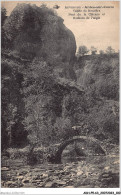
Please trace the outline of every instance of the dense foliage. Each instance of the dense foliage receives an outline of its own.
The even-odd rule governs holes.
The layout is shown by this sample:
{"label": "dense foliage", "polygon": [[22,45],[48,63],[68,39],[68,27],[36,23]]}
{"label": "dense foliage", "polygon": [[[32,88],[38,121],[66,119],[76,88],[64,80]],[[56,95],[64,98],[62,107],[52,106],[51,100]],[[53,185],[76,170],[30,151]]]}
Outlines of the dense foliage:
{"label": "dense foliage", "polygon": [[[45,6],[38,7],[34,5],[24,4],[20,4],[14,9],[10,16],[6,18],[6,12],[3,8],[2,15],[2,30],[3,28],[2,40],[8,40],[3,42],[2,51],[2,134],[2,150],[6,147],[22,147],[28,143],[31,145],[35,144],[47,146],[54,143],[57,143],[72,136],[77,134],[82,135],[92,135],[101,140],[105,140],[117,143],[119,136],[118,111],[119,85],[119,58],[118,54],[105,54],[101,51],[100,55],[96,55],[96,48],[92,49],[95,55],[82,56],[77,60],[73,61],[73,65],[69,61],[69,54],[67,59],[59,55],[52,53],[53,49],[49,48],[43,44],[43,38],[49,40],[49,35],[45,33],[47,37],[44,37],[44,32],[47,32],[47,24],[51,27],[51,21],[53,24],[53,18],[57,20],[56,14]],[[58,21],[61,21],[60,23],[55,23],[55,29],[49,29],[52,30],[62,30],[62,19],[58,17]],[[52,41],[54,36],[50,30],[50,40],[47,44],[52,45],[52,48],[56,47]],[[63,41],[62,41],[58,50],[64,56],[62,48]],[[72,126],[81,126],[76,133],[72,128]],[[60,35],[56,33],[59,41],[61,40]],[[65,31],[65,37],[67,37],[67,31]],[[71,56],[72,50],[68,50]],[[64,31],[58,32],[63,35]]]}
{"label": "dense foliage", "polygon": [[88,99],[89,108],[89,112],[84,118],[88,121],[89,125],[89,127],[94,129],[95,127],[95,130],[93,130],[93,134],[103,134],[103,138],[111,140],[113,139],[117,142],[119,138],[119,118],[118,114],[119,107],[118,103],[119,99],[119,58],[118,54],[109,54],[111,55],[103,54],[99,54],[101,55],[90,56],[84,57],[79,59],[79,60],[75,66],[76,71],[78,80],[76,81],[80,84],[83,85],[86,90],[86,95]]}
{"label": "dense foliage", "polygon": [[1,69],[2,79],[1,77],[2,97],[2,101],[1,99],[2,105],[1,104],[2,110],[2,120],[1,118],[2,124],[1,123],[2,129],[2,150],[4,147],[8,147],[25,145],[27,133],[24,127],[22,122],[24,117],[24,107],[23,96],[21,92],[22,88],[23,75],[22,74],[19,66],[21,66],[22,65],[11,60],[5,59],[3,56],[2,58]]}

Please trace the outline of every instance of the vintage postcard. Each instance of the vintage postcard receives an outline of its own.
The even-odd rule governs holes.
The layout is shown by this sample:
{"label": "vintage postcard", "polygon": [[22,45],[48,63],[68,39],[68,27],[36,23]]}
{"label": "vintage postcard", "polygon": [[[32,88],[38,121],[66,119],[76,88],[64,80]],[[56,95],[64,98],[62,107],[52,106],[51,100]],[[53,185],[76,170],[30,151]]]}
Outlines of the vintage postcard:
{"label": "vintage postcard", "polygon": [[119,182],[120,173],[119,169],[120,161],[119,148],[120,144],[119,127],[119,61],[120,45],[119,43],[120,1],[2,1],[1,4],[1,144],[1,190],[3,194],[11,189],[16,192],[24,192],[24,188],[27,188],[31,194],[31,189],[39,190],[49,188],[79,189],[88,194],[89,190],[93,188],[92,194],[112,189],[112,193],[120,187]]}

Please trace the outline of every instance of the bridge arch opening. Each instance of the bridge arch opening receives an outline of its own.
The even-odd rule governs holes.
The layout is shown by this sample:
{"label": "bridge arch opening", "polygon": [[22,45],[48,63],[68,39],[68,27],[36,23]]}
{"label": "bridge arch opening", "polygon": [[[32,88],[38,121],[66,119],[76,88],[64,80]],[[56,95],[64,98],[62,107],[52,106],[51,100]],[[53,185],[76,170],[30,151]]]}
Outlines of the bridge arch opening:
{"label": "bridge arch opening", "polygon": [[61,157],[62,161],[65,157],[65,159],[68,158],[72,158],[72,159],[80,157],[86,157],[88,153],[88,146],[89,144],[85,141],[81,141],[81,142],[78,140],[75,141],[67,145],[62,152]]}
{"label": "bridge arch opening", "polygon": [[[76,136],[70,139],[65,141],[59,145],[56,152],[50,157],[49,156],[49,161],[53,163],[61,163],[61,158],[63,150],[70,144],[71,144],[77,141],[82,142],[88,143],[87,144],[87,148],[88,146],[89,141],[90,143],[94,144],[95,147],[94,148],[99,155],[105,155],[105,151],[104,150],[101,146],[99,141],[91,137],[81,136]],[[80,155],[84,156],[89,154],[85,154],[85,152],[80,150],[80,154],[78,155],[82,156]]]}

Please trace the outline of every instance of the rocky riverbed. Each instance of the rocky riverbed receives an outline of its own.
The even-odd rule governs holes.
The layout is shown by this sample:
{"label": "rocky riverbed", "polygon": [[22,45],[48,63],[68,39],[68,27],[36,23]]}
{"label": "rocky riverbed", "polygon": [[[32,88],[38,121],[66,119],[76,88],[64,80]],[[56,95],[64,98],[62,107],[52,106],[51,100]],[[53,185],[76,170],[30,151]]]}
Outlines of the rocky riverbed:
{"label": "rocky riverbed", "polygon": [[103,188],[107,187],[111,188],[115,187],[119,187],[119,156],[117,155],[109,155],[107,156],[90,156],[86,158],[63,158],[62,160],[62,164],[48,164],[48,163],[36,165],[37,166],[27,166],[21,165],[23,164],[18,161],[14,160],[15,161],[9,161],[8,165],[6,166],[2,166],[2,173],[1,177],[2,179],[1,183],[1,187],[6,188]]}

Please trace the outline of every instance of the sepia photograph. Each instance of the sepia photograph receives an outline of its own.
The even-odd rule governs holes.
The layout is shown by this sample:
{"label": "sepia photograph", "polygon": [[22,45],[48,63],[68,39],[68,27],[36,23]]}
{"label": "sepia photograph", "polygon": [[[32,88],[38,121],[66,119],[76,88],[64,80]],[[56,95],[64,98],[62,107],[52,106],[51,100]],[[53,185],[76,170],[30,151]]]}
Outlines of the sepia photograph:
{"label": "sepia photograph", "polygon": [[1,4],[1,188],[73,188],[119,188],[120,170],[120,153],[119,149],[120,145],[119,122],[119,61],[120,45],[119,41],[120,19],[120,1],[2,1]]}

